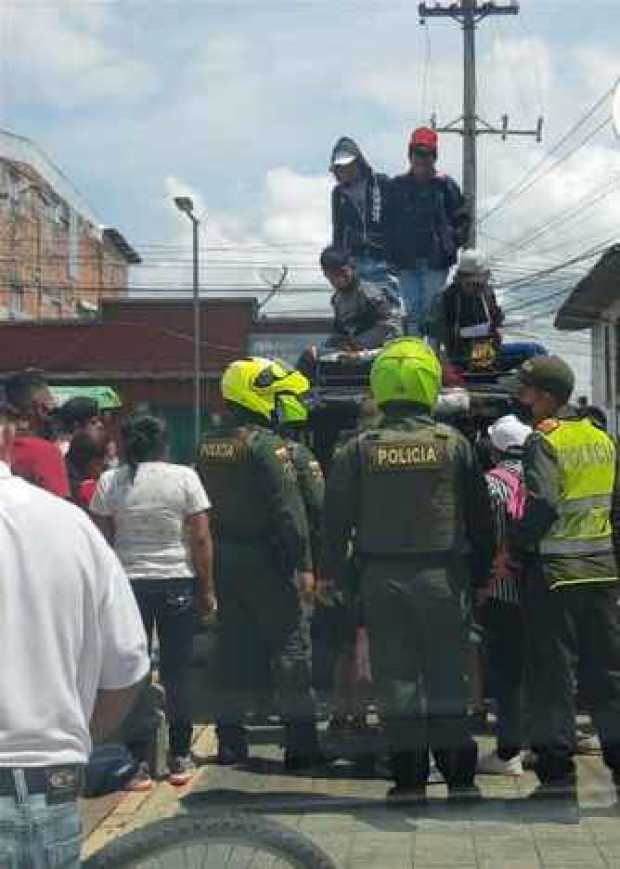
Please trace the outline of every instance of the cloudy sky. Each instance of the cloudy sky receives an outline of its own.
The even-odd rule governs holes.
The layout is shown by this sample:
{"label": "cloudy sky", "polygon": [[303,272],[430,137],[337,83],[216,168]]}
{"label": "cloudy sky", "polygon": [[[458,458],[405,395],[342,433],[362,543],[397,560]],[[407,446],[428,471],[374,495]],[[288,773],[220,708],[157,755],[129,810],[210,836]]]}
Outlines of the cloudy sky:
{"label": "cloudy sky", "polygon": [[[171,195],[192,194],[204,218],[202,282],[208,287],[261,286],[261,266],[289,266],[289,292],[271,305],[271,310],[310,311],[327,307],[329,294],[316,271],[316,255],[329,237],[329,154],[334,140],[343,133],[356,137],[374,165],[392,174],[404,171],[407,134],[434,111],[442,124],[461,114],[461,30],[447,19],[431,19],[421,27],[413,0],[84,0],[0,0],[0,127],[34,139],[66,173],[106,224],[118,226],[145,258],[133,279],[135,287],[150,291],[186,286],[190,278],[189,224],[171,207]],[[545,116],[545,140],[480,138],[480,215],[501,204],[482,224],[480,242],[494,258],[499,283],[505,285],[504,303],[522,336],[540,335],[542,318],[589,265],[586,260],[542,278],[537,272],[559,265],[612,238],[620,216],[620,148],[609,123],[609,99],[542,163],[554,143],[582,119],[620,73],[617,40],[620,18],[617,0],[591,0],[587,19],[577,3],[566,0],[523,0],[521,16],[489,18],[478,30],[478,90],[480,115],[493,124],[507,111],[514,127],[533,127],[539,114]],[[441,167],[460,180],[460,137],[445,135],[441,144]],[[587,342],[583,335],[571,344],[574,360],[586,360]],[[501,198],[517,185],[507,202]]]}

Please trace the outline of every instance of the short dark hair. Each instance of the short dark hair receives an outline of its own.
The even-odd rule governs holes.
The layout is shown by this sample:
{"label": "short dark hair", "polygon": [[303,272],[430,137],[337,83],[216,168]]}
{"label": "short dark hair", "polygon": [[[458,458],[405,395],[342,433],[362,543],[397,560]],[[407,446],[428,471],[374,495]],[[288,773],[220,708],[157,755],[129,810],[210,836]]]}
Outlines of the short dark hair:
{"label": "short dark hair", "polygon": [[354,260],[349,252],[335,245],[332,245],[325,248],[320,255],[320,264],[323,269],[327,271],[335,271],[350,266],[354,266]]}
{"label": "short dark hair", "polygon": [[31,410],[33,397],[36,392],[41,389],[47,388],[48,384],[43,372],[33,369],[28,369],[13,375],[5,382],[5,398],[10,411],[27,412]]}
{"label": "short dark hair", "polygon": [[83,425],[90,419],[99,416],[100,409],[97,401],[86,396],[79,396],[71,399],[63,404],[58,410],[57,415],[65,427],[70,430],[75,425]]}
{"label": "short dark hair", "polygon": [[102,461],[105,457],[105,446],[85,432],[76,434],[72,439],[69,450],[67,454],[67,461],[73,465],[78,469],[80,473],[85,473],[88,469],[88,465],[93,461],[98,459]]}
{"label": "short dark hair", "polygon": [[126,460],[133,478],[140,462],[157,461],[164,457],[168,443],[168,433],[165,421],[159,417],[142,413],[135,413],[126,418],[121,427],[121,437]]}

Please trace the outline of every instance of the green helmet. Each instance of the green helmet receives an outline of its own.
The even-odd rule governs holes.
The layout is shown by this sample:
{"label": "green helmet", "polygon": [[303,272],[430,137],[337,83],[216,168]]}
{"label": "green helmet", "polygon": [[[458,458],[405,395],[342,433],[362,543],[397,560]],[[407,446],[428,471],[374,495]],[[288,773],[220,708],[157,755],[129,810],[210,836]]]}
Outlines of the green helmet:
{"label": "green helmet", "polygon": [[432,349],[420,339],[406,337],[393,340],[386,344],[383,350],[373,363],[370,376],[370,385],[372,394],[376,402],[380,406],[392,401],[417,403],[433,408],[437,400],[442,380],[442,369],[438,358]]}
{"label": "green helmet", "polygon": [[232,362],[224,372],[221,382],[221,389],[223,398],[271,421],[276,405],[276,398],[282,394],[301,394],[309,389],[309,382],[303,374],[291,368],[283,362],[260,357],[250,357]]}

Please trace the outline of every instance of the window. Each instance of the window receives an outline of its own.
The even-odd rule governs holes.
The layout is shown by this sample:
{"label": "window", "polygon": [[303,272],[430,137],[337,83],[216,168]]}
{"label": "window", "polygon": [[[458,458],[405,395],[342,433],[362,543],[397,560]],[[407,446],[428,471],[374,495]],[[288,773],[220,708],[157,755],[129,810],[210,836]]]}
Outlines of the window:
{"label": "window", "polygon": [[17,285],[12,285],[10,293],[10,304],[9,313],[10,317],[18,317],[24,313],[24,287]]}

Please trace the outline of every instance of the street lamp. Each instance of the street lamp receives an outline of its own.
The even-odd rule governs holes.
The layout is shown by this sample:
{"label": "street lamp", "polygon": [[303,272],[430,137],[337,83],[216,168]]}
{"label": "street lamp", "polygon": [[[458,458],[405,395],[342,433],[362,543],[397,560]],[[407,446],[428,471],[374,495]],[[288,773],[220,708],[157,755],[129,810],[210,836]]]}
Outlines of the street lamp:
{"label": "street lamp", "polygon": [[200,221],[194,213],[194,202],[189,196],[174,197],[174,203],[178,210],[185,214],[192,221],[193,233],[193,284],[194,342],[194,441],[196,448],[199,444],[201,433],[201,333],[199,278],[199,233]]}

